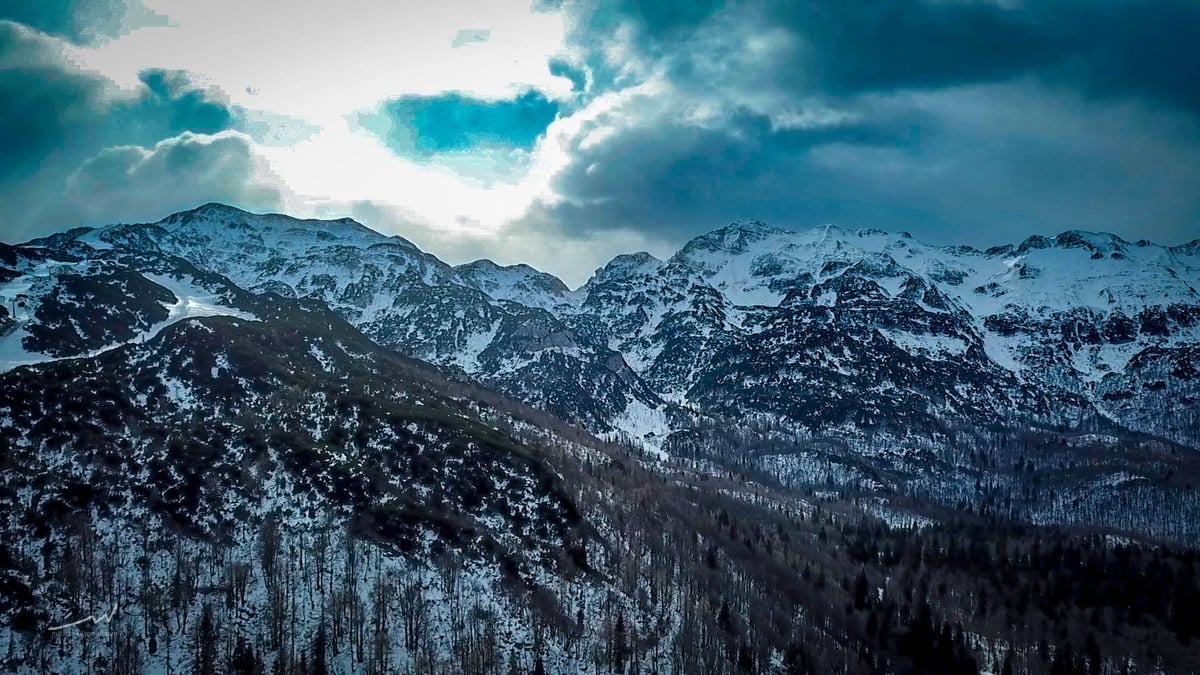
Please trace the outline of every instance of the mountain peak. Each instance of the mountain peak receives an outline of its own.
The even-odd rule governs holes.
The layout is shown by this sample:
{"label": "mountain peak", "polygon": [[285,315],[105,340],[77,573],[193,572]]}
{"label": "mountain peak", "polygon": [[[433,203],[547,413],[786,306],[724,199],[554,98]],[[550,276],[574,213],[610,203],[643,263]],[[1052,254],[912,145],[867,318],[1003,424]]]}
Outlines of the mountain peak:
{"label": "mountain peak", "polygon": [[1099,233],[1081,230],[1068,230],[1057,235],[1053,240],[1058,247],[1069,248],[1080,247],[1103,253],[1107,253],[1124,248],[1129,242],[1116,235],[1109,233]]}
{"label": "mountain peak", "polygon": [[170,223],[186,223],[198,219],[210,220],[215,219],[222,219],[227,220],[256,215],[234,206],[218,202],[208,202],[194,208],[174,213],[167,216],[158,222],[165,224]]}
{"label": "mountain peak", "polygon": [[[1200,255],[1200,239],[1196,239],[1170,248],[1172,253],[1184,255]],[[1139,246],[1144,245],[1142,241],[1138,241]]]}
{"label": "mountain peak", "polygon": [[865,228],[851,229],[830,223],[812,228],[808,233],[822,238],[834,238],[842,240],[860,239],[880,237],[910,241],[915,239],[908,231],[893,231],[876,228]]}
{"label": "mountain peak", "polygon": [[1054,248],[1062,249],[1077,248],[1087,249],[1097,256],[1121,252],[1130,244],[1119,236],[1109,233],[1101,233],[1075,229],[1065,231],[1055,236],[1033,235],[1027,238],[1015,248],[1016,252],[1022,254],[1035,250]]}
{"label": "mountain peak", "polygon": [[183,213],[217,213],[250,214],[248,211],[231,205],[219,202],[208,202]]}
{"label": "mountain peak", "polygon": [[746,232],[765,233],[773,233],[781,231],[781,229],[756,219],[744,218],[738,218],[725,228],[725,230],[734,230]]}
{"label": "mountain peak", "polygon": [[685,259],[695,255],[716,252],[739,253],[745,250],[749,245],[775,235],[787,234],[791,231],[769,225],[757,220],[739,219],[726,226],[695,237],[689,241],[677,252],[675,257]]}
{"label": "mountain peak", "polygon": [[245,237],[257,239],[265,236],[281,244],[298,236],[306,240],[310,238],[319,243],[334,243],[357,246],[370,246],[380,244],[396,244],[419,251],[415,245],[402,237],[385,235],[349,217],[333,219],[299,218],[279,213],[256,213],[218,202],[209,202],[193,209],[176,213],[162,219],[157,225],[176,235],[226,238],[233,236],[239,239]]}
{"label": "mountain peak", "polygon": [[842,227],[832,223],[826,223],[812,229],[814,231],[823,235],[839,235],[850,234],[850,231]]}
{"label": "mountain peak", "polygon": [[244,220],[255,215],[249,212],[233,206],[217,202],[209,202],[188,210],[173,213],[160,220],[157,224],[168,228],[175,227],[185,227],[197,222],[219,222],[242,225]]}
{"label": "mountain peak", "polygon": [[517,290],[524,291],[537,290],[558,297],[570,291],[560,279],[524,263],[519,263],[512,265],[502,265],[485,258],[456,266],[455,269],[463,278],[490,295],[507,299],[526,299],[527,292],[519,297],[513,295]]}
{"label": "mountain peak", "polygon": [[660,260],[646,251],[618,255],[601,268],[597,269],[593,276],[592,281],[627,277],[642,272],[650,271],[656,269],[664,263]]}
{"label": "mountain peak", "polygon": [[505,271],[537,272],[539,271],[525,263],[518,263],[510,265],[502,265],[486,258],[482,258],[455,266],[460,270],[472,270]]}
{"label": "mountain peak", "polygon": [[645,251],[616,255],[609,264],[618,263],[624,265],[652,265],[662,263],[660,259]]}

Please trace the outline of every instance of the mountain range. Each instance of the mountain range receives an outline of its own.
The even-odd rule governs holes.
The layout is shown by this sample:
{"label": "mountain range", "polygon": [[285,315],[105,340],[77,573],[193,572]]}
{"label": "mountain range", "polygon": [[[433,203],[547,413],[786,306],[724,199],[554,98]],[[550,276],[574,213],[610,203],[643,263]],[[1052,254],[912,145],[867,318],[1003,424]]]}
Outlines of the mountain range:
{"label": "mountain range", "polygon": [[[156,253],[184,259],[252,293],[319,300],[379,344],[436,365],[457,369],[494,388],[588,428],[667,438],[672,429],[666,418],[675,408],[702,413],[763,414],[812,432],[839,428],[932,427],[968,420],[986,424],[1025,414],[1028,422],[1067,425],[1094,418],[1195,446],[1197,437],[1194,356],[1200,336],[1200,242],[1171,247],[1076,231],[982,251],[967,247],[933,247],[902,234],[823,227],[798,233],[744,220],[693,239],[665,262],[644,253],[617,256],[574,292],[556,278],[523,265],[501,266],[486,260],[452,267],[399,237],[386,237],[352,221],[303,221],[277,215],[257,216],[215,203],[153,223],[76,230],[31,242],[22,248],[61,252],[85,260],[110,258],[121,252]],[[37,345],[8,363],[38,358]],[[12,297],[29,283],[18,280],[5,294]]]}
{"label": "mountain range", "polygon": [[[319,302],[381,346],[460,375],[594,433],[631,440],[651,453],[682,454],[700,430],[734,419],[806,447],[781,453],[754,452],[761,440],[740,440],[738,454],[788,483],[828,481],[830,471],[814,473],[808,465],[831,460],[846,468],[839,479],[897,489],[910,469],[904,456],[988,444],[983,438],[999,433],[1075,431],[1114,451],[1130,440],[1200,448],[1200,243],[1169,247],[1076,230],[986,250],[925,245],[904,234],[822,227],[798,233],[744,220],[695,238],[665,261],[641,252],[616,257],[576,290],[525,265],[501,266],[485,260],[452,267],[400,237],[382,235],[351,220],[307,221],[210,204],[152,223],[73,230],[6,251],[15,264],[3,294],[27,296],[20,320],[0,343],[3,366],[88,353],[133,339],[153,327],[199,312],[238,313],[234,303],[206,303],[207,291],[156,282],[123,262],[133,255],[185,261],[249,294]],[[92,312],[74,286],[102,282],[108,288],[89,291],[100,300],[122,292],[135,307],[112,308],[111,326],[99,333],[71,312]],[[872,465],[868,472],[847,464],[847,453],[821,449],[832,442],[860,447],[848,459]],[[186,299],[185,308],[155,317],[171,295]],[[1117,460],[1104,471],[1123,477],[1129,468]],[[960,479],[953,467],[935,478],[952,484]]]}
{"label": "mountain range", "polygon": [[[721,512],[729,528],[729,498],[783,535],[794,525],[813,537],[848,516],[811,515],[828,508],[902,528],[968,519],[1082,527],[1125,538],[1189,546],[1200,542],[1200,460],[1200,241],[1172,247],[1075,230],[985,250],[926,245],[903,233],[823,227],[795,232],[747,219],[694,238],[664,261],[642,252],[617,256],[577,289],[526,265],[448,264],[400,237],[383,235],[351,220],[304,220],[210,204],[151,223],[80,228],[0,249],[0,435],[9,448],[2,485],[7,625],[29,631],[69,617],[85,598],[179,586],[185,559],[193,559],[192,600],[178,599],[200,627],[204,584],[230,595],[234,561],[263,558],[282,525],[292,546],[348,551],[327,572],[353,595],[379,593],[359,572],[412,578],[415,561],[458,559],[479,609],[505,618],[508,657],[573,669],[592,659],[569,640],[547,638],[542,624],[607,622],[609,665],[617,616],[656,636],[679,635],[682,598],[647,600],[606,571],[635,550],[625,539],[645,499],[682,524]],[[295,555],[267,563],[239,587],[280,624],[279,576],[312,574]],[[78,574],[81,527],[89,537],[147,561]],[[141,635],[140,660],[187,668],[199,656],[149,654],[148,635],[173,631],[146,613],[127,630]],[[307,590],[302,630],[310,641],[327,629],[324,590]],[[848,648],[840,635],[811,633],[815,660]],[[458,648],[405,641],[410,666]],[[534,621],[499,599],[512,590],[545,611]],[[60,667],[87,654],[58,644],[58,656],[39,651],[42,666]],[[451,628],[453,613],[431,600],[431,623]],[[355,541],[395,555],[359,562]],[[386,673],[395,663],[381,653],[356,660]],[[644,486],[674,473],[678,482],[650,498]],[[283,660],[282,625],[271,624],[270,651]],[[709,552],[722,535],[674,547]],[[145,524],[160,521],[181,538],[157,538]],[[807,525],[776,523],[772,514],[792,511]],[[764,649],[747,657],[756,664],[784,658]],[[230,614],[225,625],[260,626],[256,619]],[[164,644],[194,637],[179,625]],[[122,655],[96,646],[110,668]]]}

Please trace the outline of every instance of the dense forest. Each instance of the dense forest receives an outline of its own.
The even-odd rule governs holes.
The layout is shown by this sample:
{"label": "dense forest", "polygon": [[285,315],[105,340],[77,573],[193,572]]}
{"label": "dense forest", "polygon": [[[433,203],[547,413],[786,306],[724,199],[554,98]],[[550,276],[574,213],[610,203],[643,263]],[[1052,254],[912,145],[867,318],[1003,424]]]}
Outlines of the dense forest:
{"label": "dense forest", "polygon": [[[565,551],[550,568],[529,572],[429,536],[412,550],[396,550],[379,541],[361,518],[300,517],[286,507],[213,540],[196,539],[149,514],[135,522],[112,523],[95,504],[82,524],[47,532],[38,551],[0,544],[4,608],[12,624],[0,652],[5,667],[48,673],[67,663],[86,664],[84,672],[381,673],[998,673],[1185,673],[1200,668],[1200,582],[1195,551],[1074,529],[1005,524],[992,517],[968,514],[917,527],[894,526],[869,514],[862,500],[822,491],[799,494],[694,461],[647,462],[628,447],[557,435],[516,423],[507,430],[558,469],[571,498],[599,535],[577,550]],[[41,575],[65,618],[95,617],[79,625],[49,631],[24,582]]]}

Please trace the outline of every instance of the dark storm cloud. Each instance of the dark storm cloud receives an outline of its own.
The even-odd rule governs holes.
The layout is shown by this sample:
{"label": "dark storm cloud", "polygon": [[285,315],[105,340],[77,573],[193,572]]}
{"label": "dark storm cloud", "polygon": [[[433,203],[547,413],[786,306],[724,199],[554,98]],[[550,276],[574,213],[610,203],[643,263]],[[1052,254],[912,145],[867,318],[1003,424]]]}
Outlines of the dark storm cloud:
{"label": "dark storm cloud", "polygon": [[[834,95],[912,87],[935,87],[1003,79],[1056,62],[1068,51],[1070,46],[1040,23],[1038,17],[987,2],[959,2],[840,0],[836,2],[764,2],[739,5],[738,12],[757,19],[759,29],[781,28],[797,36],[789,58],[769,73],[777,86],[817,91]],[[675,78],[686,79],[694,74],[694,55],[706,60],[707,54],[693,54],[680,49],[692,36],[692,31],[718,12],[729,11],[723,3],[693,5],[688,11],[676,14],[658,3],[649,6],[638,3],[631,13],[641,29],[642,46],[650,53],[668,58]]]}
{"label": "dark storm cloud", "polygon": [[855,204],[859,197],[837,189],[810,167],[809,155],[814,149],[829,145],[867,149],[893,149],[902,153],[916,153],[912,125],[919,117],[905,114],[867,124],[835,125],[827,128],[775,130],[767,118],[744,111],[723,127],[641,125],[584,148],[577,148],[574,160],[558,177],[556,188],[563,201],[551,207],[542,204],[534,218],[561,223],[570,236],[586,236],[597,230],[644,230],[661,239],[678,241],[746,215],[782,224],[804,225],[801,212],[823,212],[836,219],[861,215]]}
{"label": "dark storm cloud", "polygon": [[666,60],[678,79],[687,79],[694,69],[694,61],[711,55],[686,48],[698,28],[722,14],[736,14],[754,22],[759,30],[781,28],[797,36],[790,60],[774,66],[770,76],[780,86],[838,95],[909,88],[932,88],[1004,80],[1028,73],[1093,94],[1142,96],[1200,111],[1200,4],[1190,0],[1050,0],[1010,3],[985,0],[839,0],[835,2],[799,2],[779,0],[740,3],[675,1],[646,3],[631,1],[621,4],[600,3],[582,20],[580,34],[601,35],[625,19],[638,26],[638,46],[648,58]]}
{"label": "dark storm cloud", "polygon": [[676,243],[740,217],[754,217],[787,227],[809,227],[825,223],[908,231],[932,243],[990,245],[1020,240],[1033,233],[1080,228],[1177,243],[1200,236],[1200,147],[1200,127],[1194,117],[1130,104],[1115,107],[1074,95],[1057,95],[1037,86],[1021,83],[953,89],[923,94],[901,94],[859,102],[850,121],[818,129],[776,129],[763,117],[743,113],[722,126],[698,127],[642,124],[580,149],[555,186],[562,202],[539,206],[528,215],[531,223],[555,222],[566,237],[589,238],[602,231],[636,230],[665,241]]}
{"label": "dark storm cloud", "polygon": [[1104,96],[1138,95],[1190,110],[1194,114],[1200,114],[1200,3],[1188,0],[1166,0],[1157,2],[1098,3],[1078,17],[1065,16],[1056,24],[1077,46],[1057,73],[1049,72],[1047,78],[1057,76],[1065,81],[1075,83],[1089,93]]}
{"label": "dark storm cloud", "polygon": [[140,74],[144,87],[132,96],[118,92],[114,84],[98,74],[84,70],[64,59],[61,45],[52,38],[12,22],[0,21],[0,133],[6,142],[0,145],[0,179],[22,177],[48,168],[45,163],[54,154],[66,159],[87,157],[105,145],[150,144],[183,132],[213,133],[235,126],[234,111],[226,104],[214,99],[209,92],[193,86],[184,73],[150,69]]}
{"label": "dark storm cloud", "polygon": [[85,131],[79,125],[95,118],[96,110],[103,105],[105,83],[93,75],[68,66],[51,40],[15,23],[0,20],[0,139],[0,181],[21,177],[37,171],[43,158],[56,150],[63,150]]}
{"label": "dark storm cloud", "polygon": [[852,123],[821,128],[774,130],[768,118],[741,110],[724,127],[644,124],[600,142],[576,149],[575,161],[558,176],[556,189],[567,201],[562,207],[564,223],[580,223],[582,218],[601,228],[636,229],[639,225],[653,227],[659,234],[685,236],[743,214],[772,219],[791,218],[797,196],[806,189],[796,181],[805,171],[806,156],[814,148],[833,143],[859,147],[908,148],[914,141],[912,128],[921,116],[905,114],[879,118],[870,124]]}
{"label": "dark storm cloud", "polygon": [[838,2],[833,12],[801,13],[792,23],[811,40],[817,78],[822,88],[835,93],[915,87],[933,87],[1003,80],[1025,73],[1093,95],[1138,97],[1200,111],[1200,4],[1187,0],[1162,0],[1154,2],[1054,0],[1028,3],[1012,9],[986,2],[936,4],[921,0],[896,3]]}
{"label": "dark storm cloud", "polygon": [[194,85],[186,72],[149,69],[138,74],[144,86],[133,99],[119,101],[105,111],[103,127],[106,144],[132,144],[150,146],[163,139],[173,137],[185,132],[208,134],[239,127],[236,111],[214,93]]}
{"label": "dark storm cloud", "polygon": [[146,85],[148,94],[143,100],[143,109],[149,111],[161,106],[168,111],[167,121],[169,132],[192,131],[198,133],[213,133],[229,128],[233,122],[232,112],[227,105],[212,98],[207,92],[193,86],[186,72],[151,69],[139,73],[139,79]]}
{"label": "dark storm cloud", "polygon": [[62,36],[78,42],[99,33],[114,33],[119,29],[125,3],[121,0],[97,0],[93,1],[67,0],[4,0],[0,13],[0,18],[18,22],[46,33]]}
{"label": "dark storm cloud", "polygon": [[576,61],[591,68],[591,98],[628,86],[622,78],[659,76],[668,83],[666,109],[631,97],[607,115],[617,120],[599,142],[577,143],[555,186],[561,201],[541,204],[527,215],[531,227],[554,223],[565,236],[588,238],[599,232],[636,230],[675,243],[743,215],[803,228],[826,222],[909,231],[932,241],[985,245],[1078,227],[1175,242],[1200,236],[1200,168],[1200,2],[1051,1],[1034,3],[955,0],[766,2],[599,4],[576,16],[571,33]]}
{"label": "dark storm cloud", "polygon": [[[128,155],[139,147],[154,148],[161,142],[188,133],[211,134],[239,127],[238,112],[211,91],[194,85],[185,72],[152,69],[140,73],[141,86],[133,92],[123,92],[104,76],[78,67],[64,56],[64,44],[60,39],[10,21],[0,21],[0,139],[0,199],[7,215],[0,238],[9,241],[33,234],[39,228],[79,224],[75,221],[48,222],[42,214],[52,211],[60,215],[85,215],[92,210],[58,208],[71,179],[96,175],[96,167],[113,166],[101,160],[112,147]],[[194,139],[171,154],[172,161],[138,163],[140,170],[183,168],[179,161],[185,149],[198,147]],[[101,205],[107,198],[93,187],[103,183],[85,181],[72,188],[78,196],[80,185],[91,185],[86,198]],[[233,144],[227,141],[203,151],[207,154],[233,152]],[[238,165],[225,163],[221,176],[235,174]],[[217,184],[231,189],[234,182],[205,182],[209,193]],[[153,192],[144,198],[168,200],[168,195]],[[174,189],[176,194],[187,194],[181,186]],[[236,196],[239,191],[230,189],[229,196]]]}

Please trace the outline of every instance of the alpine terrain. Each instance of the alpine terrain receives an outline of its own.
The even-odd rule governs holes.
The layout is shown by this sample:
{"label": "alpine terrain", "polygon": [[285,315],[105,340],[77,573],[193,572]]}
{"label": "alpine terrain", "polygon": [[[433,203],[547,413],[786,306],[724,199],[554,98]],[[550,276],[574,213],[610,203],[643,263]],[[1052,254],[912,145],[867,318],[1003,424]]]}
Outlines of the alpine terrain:
{"label": "alpine terrain", "polygon": [[74,229],[0,250],[0,670],[24,673],[1143,673],[1200,672],[1200,241],[1173,247],[1076,230],[986,250],[926,245],[903,233],[823,227],[800,232],[742,220],[691,240],[664,261],[642,252],[617,256],[577,289],[530,267],[481,260],[458,266],[350,220],[303,220],[209,204],[150,223]]}

